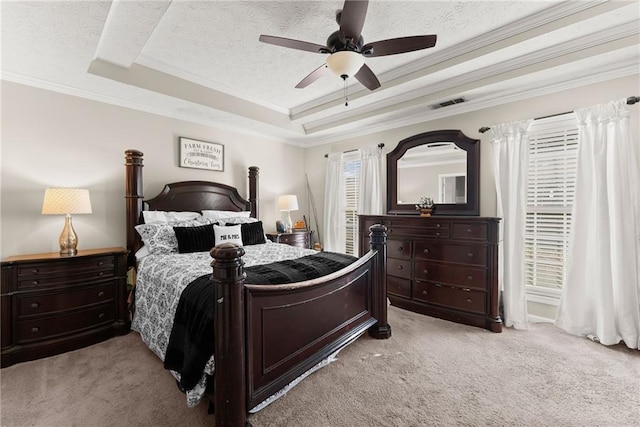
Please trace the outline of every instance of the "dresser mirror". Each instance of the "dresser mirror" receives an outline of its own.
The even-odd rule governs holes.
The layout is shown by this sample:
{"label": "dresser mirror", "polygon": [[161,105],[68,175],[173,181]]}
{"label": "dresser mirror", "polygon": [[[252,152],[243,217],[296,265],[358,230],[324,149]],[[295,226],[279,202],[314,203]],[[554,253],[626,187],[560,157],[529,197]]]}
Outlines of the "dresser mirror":
{"label": "dresser mirror", "polygon": [[422,197],[432,197],[434,204],[433,215],[479,215],[479,170],[480,162],[479,141],[467,137],[460,130],[441,130],[418,134],[400,141],[395,149],[387,155],[387,214],[420,214],[415,206]]}

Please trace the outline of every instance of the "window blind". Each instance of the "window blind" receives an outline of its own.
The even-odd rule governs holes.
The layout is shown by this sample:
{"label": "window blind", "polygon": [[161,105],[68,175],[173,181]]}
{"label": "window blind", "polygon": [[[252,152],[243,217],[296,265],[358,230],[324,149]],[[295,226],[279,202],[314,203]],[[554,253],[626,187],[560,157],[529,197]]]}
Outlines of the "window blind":
{"label": "window blind", "polygon": [[360,162],[358,152],[346,153],[343,156],[343,165],[345,193],[345,217],[346,221],[345,225],[346,231],[345,237],[346,243],[345,253],[352,255],[357,255],[358,239],[358,206],[359,202],[358,197],[360,166]]}
{"label": "window blind", "polygon": [[573,113],[534,121],[529,130],[529,163],[525,233],[525,280],[528,292],[559,296],[566,277],[565,268],[567,256],[571,217],[575,189],[578,136],[577,122]]}

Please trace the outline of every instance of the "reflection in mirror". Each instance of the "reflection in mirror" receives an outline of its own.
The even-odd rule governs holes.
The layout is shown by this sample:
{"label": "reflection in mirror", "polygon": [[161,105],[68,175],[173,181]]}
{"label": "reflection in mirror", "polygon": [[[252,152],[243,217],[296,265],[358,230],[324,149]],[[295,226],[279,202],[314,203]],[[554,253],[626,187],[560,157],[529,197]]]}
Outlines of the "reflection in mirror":
{"label": "reflection in mirror", "polygon": [[401,214],[406,215],[420,215],[415,204],[423,197],[431,197],[434,201],[433,215],[479,215],[479,191],[480,149],[479,140],[468,138],[461,130],[435,130],[411,136],[400,141],[396,147],[387,154],[387,213],[391,215]]}
{"label": "reflection in mirror", "polygon": [[466,182],[467,158],[467,152],[461,149],[452,142],[434,142],[429,144],[414,147],[407,150],[397,163],[397,204],[415,204],[424,196],[432,197],[436,204],[448,203],[466,203],[467,186]]}

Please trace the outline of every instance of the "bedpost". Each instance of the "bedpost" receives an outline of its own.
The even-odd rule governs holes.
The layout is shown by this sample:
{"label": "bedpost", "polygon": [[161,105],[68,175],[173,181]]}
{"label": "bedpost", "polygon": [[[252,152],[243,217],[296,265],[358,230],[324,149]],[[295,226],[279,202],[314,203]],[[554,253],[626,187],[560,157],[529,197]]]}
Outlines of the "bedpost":
{"label": "bedpost", "polygon": [[215,427],[246,426],[247,410],[245,342],[244,278],[242,257],[245,252],[242,247],[229,243],[225,243],[211,249],[210,254],[214,259],[212,263],[215,290],[214,337],[214,358],[215,364],[214,387]]}
{"label": "bedpost", "polygon": [[375,224],[370,227],[370,248],[377,251],[374,264],[372,292],[372,315],[377,320],[376,324],[369,328],[369,335],[374,338],[381,339],[386,339],[391,337],[391,327],[387,323],[386,268],[386,257],[387,243],[386,226],[379,224]]}
{"label": "bedpost", "polygon": [[142,210],[143,197],[142,184],[143,152],[131,149],[125,150],[125,182],[126,240],[128,255],[128,266],[135,266],[135,251],[139,249],[139,241],[134,227],[138,224]]}
{"label": "bedpost", "polygon": [[255,166],[249,166],[249,200],[251,207],[251,217],[255,218],[259,218],[259,210],[258,203],[259,197],[258,193],[259,189],[258,183],[259,177],[259,167]]}

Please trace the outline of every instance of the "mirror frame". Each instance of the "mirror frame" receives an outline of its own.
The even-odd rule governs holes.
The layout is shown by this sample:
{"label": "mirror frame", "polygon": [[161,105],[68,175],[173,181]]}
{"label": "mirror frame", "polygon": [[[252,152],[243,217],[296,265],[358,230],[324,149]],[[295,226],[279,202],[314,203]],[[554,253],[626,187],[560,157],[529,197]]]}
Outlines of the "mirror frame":
{"label": "mirror frame", "polygon": [[419,215],[419,211],[415,209],[415,204],[398,204],[397,199],[397,161],[405,154],[408,149],[422,145],[439,142],[452,142],[457,146],[467,152],[467,202],[463,204],[434,204],[433,215],[452,215],[479,216],[479,210],[480,140],[468,138],[461,130],[437,130],[423,133],[412,136],[400,141],[394,150],[387,154],[387,213],[391,215],[404,214]]}

